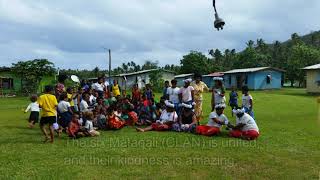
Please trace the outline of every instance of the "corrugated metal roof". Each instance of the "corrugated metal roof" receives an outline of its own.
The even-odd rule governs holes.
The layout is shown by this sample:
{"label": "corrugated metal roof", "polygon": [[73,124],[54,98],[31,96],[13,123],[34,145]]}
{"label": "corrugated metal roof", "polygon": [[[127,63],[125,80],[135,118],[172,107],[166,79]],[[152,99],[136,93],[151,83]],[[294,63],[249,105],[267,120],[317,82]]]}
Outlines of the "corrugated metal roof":
{"label": "corrugated metal roof", "polygon": [[131,73],[127,73],[116,75],[119,76],[128,76],[140,74],[146,73],[158,70],[161,70],[166,72],[173,73],[173,74],[175,73],[167,70],[161,69],[148,69],[150,70],[145,70]]}
{"label": "corrugated metal roof", "polygon": [[193,76],[195,74],[181,74],[174,77],[177,78],[182,78],[190,76]]}
{"label": "corrugated metal roof", "polygon": [[269,67],[260,67],[256,68],[252,68],[240,69],[236,69],[225,72],[223,73],[226,74],[241,73],[247,73],[260,71],[270,69],[278,71],[285,72],[285,71],[280,69]]}
{"label": "corrugated metal roof", "polygon": [[320,69],[320,64],[315,64],[317,65],[314,65],[303,68],[305,70],[311,70]]}
{"label": "corrugated metal roof", "polygon": [[224,73],[222,72],[214,72],[216,73],[212,73],[207,75],[203,75],[203,77],[220,77],[224,75]]}

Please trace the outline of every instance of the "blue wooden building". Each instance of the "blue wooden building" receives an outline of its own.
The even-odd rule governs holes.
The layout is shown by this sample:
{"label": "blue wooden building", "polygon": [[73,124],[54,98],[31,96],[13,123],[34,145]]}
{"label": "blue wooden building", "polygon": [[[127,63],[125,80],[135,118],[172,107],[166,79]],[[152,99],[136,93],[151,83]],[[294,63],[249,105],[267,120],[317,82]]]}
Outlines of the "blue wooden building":
{"label": "blue wooden building", "polygon": [[207,75],[203,75],[202,77],[202,81],[210,88],[214,86],[214,82],[213,78],[216,77],[223,77],[224,75],[224,73],[222,72],[214,72],[216,73],[212,73]]}
{"label": "blue wooden building", "polygon": [[282,87],[283,79],[283,74],[285,71],[280,69],[268,67],[260,67],[258,68],[236,69],[225,72],[224,73],[224,84],[226,88],[230,89],[232,87],[236,87],[234,88],[241,89],[244,85],[248,86],[249,89],[254,90],[276,89],[280,89]]}
{"label": "blue wooden building", "polygon": [[174,76],[174,79],[177,80],[177,86],[180,87],[184,86],[184,81],[183,83],[184,80],[189,78],[193,79],[194,74],[182,74]]}

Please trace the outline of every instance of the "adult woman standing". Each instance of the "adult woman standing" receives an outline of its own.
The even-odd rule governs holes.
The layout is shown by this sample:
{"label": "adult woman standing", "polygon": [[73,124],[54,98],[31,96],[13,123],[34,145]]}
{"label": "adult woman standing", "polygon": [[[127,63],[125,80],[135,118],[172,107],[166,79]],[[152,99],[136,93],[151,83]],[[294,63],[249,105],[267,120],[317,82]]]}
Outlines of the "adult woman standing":
{"label": "adult woman standing", "polygon": [[196,118],[198,122],[201,120],[202,116],[202,109],[203,95],[202,95],[204,91],[209,91],[209,89],[205,83],[200,80],[202,79],[201,75],[197,74],[194,76],[195,80],[192,84],[191,84],[194,89],[194,96],[195,108],[194,106]]}
{"label": "adult woman standing", "polygon": [[214,111],[216,105],[221,104],[225,104],[226,100],[225,95],[225,89],[223,83],[223,78],[221,77],[215,77],[213,78],[214,82],[214,87],[212,89],[212,98],[211,103],[212,111]]}

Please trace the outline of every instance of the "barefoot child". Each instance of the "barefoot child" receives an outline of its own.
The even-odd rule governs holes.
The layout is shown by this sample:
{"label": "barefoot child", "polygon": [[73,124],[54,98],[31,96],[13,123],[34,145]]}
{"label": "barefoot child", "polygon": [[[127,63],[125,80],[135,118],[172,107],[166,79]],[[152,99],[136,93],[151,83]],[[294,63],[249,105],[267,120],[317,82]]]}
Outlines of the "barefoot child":
{"label": "barefoot child", "polygon": [[[54,130],[53,125],[56,121],[57,112],[56,110],[58,103],[56,98],[53,94],[54,89],[53,88],[52,86],[45,86],[45,94],[41,95],[38,100],[39,107],[42,108],[42,113],[40,123],[40,127],[45,137],[45,141],[43,142],[47,142],[50,138],[50,142],[53,143],[54,141]],[[50,137],[49,139],[48,134],[45,126],[48,125],[50,132]]]}
{"label": "barefoot child", "polygon": [[178,118],[178,116],[174,108],[175,107],[174,104],[168,101],[165,102],[166,106],[166,110],[163,111],[161,115],[159,120],[158,120],[150,126],[145,128],[137,128],[135,129],[139,132],[152,131],[152,130],[159,131],[164,131],[171,130],[172,126],[173,123],[177,122]]}
{"label": "barefoot child", "polygon": [[201,125],[196,128],[197,135],[198,134],[208,136],[218,135],[220,133],[222,125],[227,125],[229,122],[227,118],[224,114],[225,104],[218,104],[214,107],[216,111],[211,112],[209,118],[208,124],[205,126],[206,125]]}
{"label": "barefoot child", "polygon": [[249,94],[249,90],[247,86],[243,86],[242,89],[242,107],[244,108],[246,113],[248,114],[253,118],[254,118],[253,105],[253,97]]}
{"label": "barefoot child", "polygon": [[30,99],[32,103],[30,103],[25,111],[26,114],[29,111],[31,111],[29,118],[29,127],[32,128],[34,127],[35,123],[38,123],[39,119],[39,114],[40,110],[39,105],[37,102],[37,97],[36,95],[32,95]]}

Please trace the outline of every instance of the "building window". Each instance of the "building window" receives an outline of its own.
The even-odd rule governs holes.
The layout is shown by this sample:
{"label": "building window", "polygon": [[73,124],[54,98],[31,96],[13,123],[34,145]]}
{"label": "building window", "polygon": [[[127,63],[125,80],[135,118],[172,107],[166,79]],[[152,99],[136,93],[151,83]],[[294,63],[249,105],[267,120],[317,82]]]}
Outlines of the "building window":
{"label": "building window", "polygon": [[245,84],[248,84],[248,75],[246,75],[245,78]]}
{"label": "building window", "polygon": [[11,78],[2,78],[1,80],[0,78],[0,82],[1,88],[6,89],[13,89],[13,79]]}
{"label": "building window", "polygon": [[266,78],[267,84],[270,84],[271,83],[271,79],[272,79],[271,75],[267,75],[267,80]]}
{"label": "building window", "polygon": [[232,83],[232,79],[230,74],[229,79],[229,83],[231,86]]}

